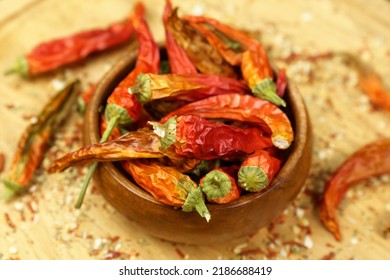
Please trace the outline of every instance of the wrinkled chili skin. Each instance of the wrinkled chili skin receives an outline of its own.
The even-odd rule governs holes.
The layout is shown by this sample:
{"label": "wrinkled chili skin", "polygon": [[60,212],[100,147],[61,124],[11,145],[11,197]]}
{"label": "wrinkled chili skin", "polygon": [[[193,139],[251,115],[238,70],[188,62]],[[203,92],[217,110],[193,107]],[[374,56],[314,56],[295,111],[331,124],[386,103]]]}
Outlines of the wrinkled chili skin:
{"label": "wrinkled chili skin", "polygon": [[340,241],[342,238],[338,223],[336,210],[342,200],[349,189],[357,183],[370,178],[384,174],[390,173],[390,138],[386,138],[384,139],[380,139],[363,146],[345,160],[332,174],[327,181],[325,187],[320,206],[320,217],[325,227],[333,234],[336,239]]}
{"label": "wrinkled chili skin", "polygon": [[167,121],[170,117],[174,116],[193,115],[208,119],[225,119],[236,120],[254,123],[261,126],[264,131],[271,133],[274,145],[281,149],[285,149],[289,147],[294,138],[294,133],[290,121],[285,113],[275,105],[265,100],[249,95],[225,94],[210,97],[185,105],[178,109],[173,111],[163,118],[162,117],[161,122]]}
{"label": "wrinkled chili skin", "polygon": [[190,74],[197,73],[197,69],[188,57],[186,53],[182,47],[178,45],[174,37],[168,27],[168,18],[172,12],[172,8],[171,1],[167,0],[164,10],[163,17],[163,21],[165,30],[166,44],[166,48],[169,62],[171,70],[171,73],[178,74]]}
{"label": "wrinkled chili skin", "polygon": [[8,174],[4,182],[10,196],[25,191],[30,187],[32,178],[43,159],[57,128],[69,114],[79,95],[80,85],[80,81],[75,81],[70,83],[62,90],[57,93],[45,106],[37,117],[37,121],[26,128],[20,139]]}
{"label": "wrinkled chili skin", "polygon": [[227,77],[236,78],[237,75],[233,67],[227,63],[219,52],[210,45],[206,37],[201,32],[194,28],[185,20],[178,17],[177,12],[177,7],[168,15],[167,27],[174,37],[178,45],[184,49],[187,55],[199,72],[207,74],[215,74]]}
{"label": "wrinkled chili skin", "polygon": [[134,84],[137,77],[140,73],[158,73],[160,64],[160,54],[158,45],[154,40],[151,32],[144,17],[144,14],[138,12],[131,18],[137,37],[139,48],[135,67],[119,84],[113,91],[107,100],[107,104],[115,104],[126,109],[128,115],[132,120],[132,122],[136,122],[139,118],[141,113],[142,107],[135,96],[128,94],[128,88]]}
{"label": "wrinkled chili skin", "polygon": [[261,129],[255,127],[249,128],[241,128],[205,120],[195,116],[183,116],[177,118],[176,135],[176,140],[174,144],[176,153],[183,156],[206,160],[227,157],[225,158],[235,157],[261,149],[268,147],[272,145],[270,138],[266,137],[264,133]]}
{"label": "wrinkled chili skin", "polygon": [[[124,43],[130,40],[134,33],[134,27],[129,17],[124,20],[114,23],[105,28],[83,31],[67,37],[55,39],[50,41],[44,42],[34,47],[31,52],[18,60],[18,65],[16,65],[14,71],[10,70],[10,72],[18,72],[27,77],[34,76],[51,71],[60,67],[66,65],[79,61],[94,53],[106,50]],[[138,3],[134,10],[143,13],[144,8],[142,4]]]}

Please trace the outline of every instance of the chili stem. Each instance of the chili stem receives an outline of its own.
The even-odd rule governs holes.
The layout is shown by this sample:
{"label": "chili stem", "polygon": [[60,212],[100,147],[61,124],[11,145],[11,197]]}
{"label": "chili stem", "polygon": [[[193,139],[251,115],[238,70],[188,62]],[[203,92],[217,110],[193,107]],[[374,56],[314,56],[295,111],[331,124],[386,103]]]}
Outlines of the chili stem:
{"label": "chili stem", "polygon": [[[85,179],[83,183],[81,191],[75,206],[75,208],[80,208],[83,202],[87,189],[87,188],[97,166],[98,162],[93,162],[90,166]],[[118,123],[120,118],[120,114],[116,116],[111,118],[108,123],[106,128],[100,140],[100,143],[107,141],[113,130],[114,130]]]}

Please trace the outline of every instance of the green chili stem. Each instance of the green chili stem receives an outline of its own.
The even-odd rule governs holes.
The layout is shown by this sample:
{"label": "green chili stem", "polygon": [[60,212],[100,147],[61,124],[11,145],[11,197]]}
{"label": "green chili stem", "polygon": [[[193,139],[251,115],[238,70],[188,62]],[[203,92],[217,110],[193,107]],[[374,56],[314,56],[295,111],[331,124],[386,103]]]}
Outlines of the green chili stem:
{"label": "green chili stem", "polygon": [[[88,186],[94,172],[97,166],[98,162],[95,162],[90,165],[86,177],[83,183],[81,191],[75,206],[76,208],[80,208],[83,202],[87,189]],[[111,118],[108,123],[106,128],[100,140],[100,143],[107,141],[113,130],[114,130],[118,123],[120,118],[120,114],[116,116]]]}

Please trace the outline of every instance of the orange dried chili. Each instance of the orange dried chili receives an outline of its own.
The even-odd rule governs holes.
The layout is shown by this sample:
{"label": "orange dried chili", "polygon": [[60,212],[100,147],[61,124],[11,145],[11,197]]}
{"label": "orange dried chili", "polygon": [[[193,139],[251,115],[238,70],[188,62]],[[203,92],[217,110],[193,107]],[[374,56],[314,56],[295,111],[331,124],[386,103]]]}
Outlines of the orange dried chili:
{"label": "orange dried chili", "polygon": [[69,114],[79,95],[80,84],[78,80],[69,84],[62,90],[57,93],[45,106],[41,112],[37,117],[37,121],[28,126],[22,135],[18,143],[18,147],[8,174],[4,182],[6,189],[5,197],[9,197],[27,191],[30,186],[32,178],[43,159],[50,142],[57,128]]}
{"label": "orange dried chili", "polygon": [[235,178],[234,180],[235,175],[226,170],[225,168],[221,167],[216,167],[209,172],[200,180],[199,184],[202,190],[206,195],[206,199],[210,202],[221,204],[228,203],[235,200],[239,198],[242,190],[237,184]]}
{"label": "orange dried chili", "polygon": [[277,158],[272,156],[268,151],[264,150],[259,150],[254,153],[248,156],[246,160],[242,163],[238,172],[238,185],[246,191],[255,192],[259,191],[267,187],[278,172],[281,166],[281,161]]}
{"label": "orange dried chili", "polygon": [[238,80],[216,75],[196,73],[198,74],[168,74],[158,75],[149,73],[147,74],[140,74],[137,79],[135,85],[129,88],[129,93],[136,95],[136,96],[141,103],[144,103],[163,98],[172,97],[187,101],[192,101],[202,99],[214,95],[223,94],[228,92],[240,94],[244,94],[250,92],[250,89],[242,82]]}
{"label": "orange dried chili", "polygon": [[[130,19],[126,18],[125,20],[111,24],[106,28],[83,31],[67,37],[55,39],[38,45],[29,53],[23,56],[18,59],[15,66],[6,73],[18,73],[25,77],[29,77],[45,73],[71,63],[77,62],[94,53],[103,51],[127,42],[131,38],[134,33],[133,25]],[[137,9],[142,6],[138,5]]]}
{"label": "orange dried chili", "polygon": [[167,25],[168,29],[174,37],[178,45],[184,49],[188,57],[195,66],[201,73],[210,74],[216,74],[222,76],[234,78],[237,76],[235,71],[232,66],[228,64],[218,51],[212,46],[210,44],[204,34],[194,28],[185,20],[178,17],[177,12],[177,8],[175,8],[169,15],[167,19]]}
{"label": "orange dried chili", "polygon": [[149,161],[133,160],[131,161],[126,161],[122,163],[123,168],[131,175],[136,183],[150,194],[157,200],[165,204],[176,207],[181,207],[183,211],[187,212],[196,211],[209,222],[211,215],[205,204],[203,193],[196,183],[190,179],[190,177],[182,173],[175,168],[170,166],[165,166],[156,161]]}
{"label": "orange dried chili", "polygon": [[256,45],[251,46],[251,48],[243,53],[241,67],[241,71],[243,76],[245,80],[248,84],[252,91],[255,96],[265,99],[273,103],[278,106],[286,106],[285,102],[282,98],[277,95],[276,90],[276,86],[274,80],[274,76],[273,71],[271,67],[266,53],[261,43],[257,43]]}
{"label": "orange dried chili", "polygon": [[279,108],[273,104],[267,101],[250,95],[225,94],[210,97],[205,99],[190,103],[172,112],[163,118],[160,122],[166,122],[171,116],[194,115],[209,119],[218,119],[218,118],[242,121],[254,123],[261,125],[264,131],[270,131],[273,144],[280,149],[287,149],[291,144],[294,137],[294,133],[289,119],[285,113]]}
{"label": "orange dried chili", "polygon": [[271,139],[265,135],[263,131],[257,127],[241,128],[217,122],[209,121],[199,117],[190,115],[186,116],[172,117],[162,124],[157,122],[149,122],[153,125],[154,131],[160,138],[163,149],[174,149],[175,153],[179,155],[191,158],[202,159],[207,160],[221,158],[231,158],[241,156],[246,153],[251,153],[257,150],[272,146]]}
{"label": "orange dried chili", "polygon": [[166,0],[166,4],[164,9],[163,18],[164,27],[165,31],[166,42],[166,48],[170,66],[171,73],[178,74],[188,74],[197,73],[196,67],[194,65],[188,57],[186,53],[182,47],[177,44],[175,39],[168,27],[168,17],[172,11],[172,6],[170,0]]}
{"label": "orange dried chili", "polygon": [[385,138],[374,141],[360,148],[351,155],[335,170],[327,181],[321,202],[320,217],[324,225],[334,236],[339,241],[342,239],[336,215],[336,210],[338,206],[343,199],[345,194],[351,187],[357,183],[370,178],[384,174],[390,173],[390,138]]}

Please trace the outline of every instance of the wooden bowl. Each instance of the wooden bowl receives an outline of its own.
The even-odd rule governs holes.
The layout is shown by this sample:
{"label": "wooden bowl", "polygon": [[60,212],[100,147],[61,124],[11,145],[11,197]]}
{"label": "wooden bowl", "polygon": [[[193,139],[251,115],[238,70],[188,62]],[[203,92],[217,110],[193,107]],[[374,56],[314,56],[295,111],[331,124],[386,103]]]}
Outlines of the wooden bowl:
{"label": "wooden bowl", "polygon": [[[196,212],[188,213],[163,204],[159,202],[141,188],[133,183],[126,174],[122,173],[113,163],[99,163],[94,176],[94,180],[98,185],[105,199],[129,219],[134,222],[148,234],[170,241],[191,244],[211,244],[230,240],[253,234],[261,228],[268,225],[283,212],[290,202],[294,200],[300,191],[309,173],[311,158],[312,137],[310,123],[305,105],[296,87],[290,83],[286,91],[287,113],[292,123],[295,134],[295,139],[287,151],[288,157],[285,163],[268,188],[260,193],[250,193],[244,195],[236,201],[223,205],[207,204],[212,217],[209,223]],[[134,66],[136,58],[135,48],[126,58],[122,60],[107,73],[98,86],[87,108],[83,130],[84,144],[98,143],[100,138],[99,129],[100,114],[107,98],[112,91]],[[164,49],[162,49],[162,57],[164,54]]]}

